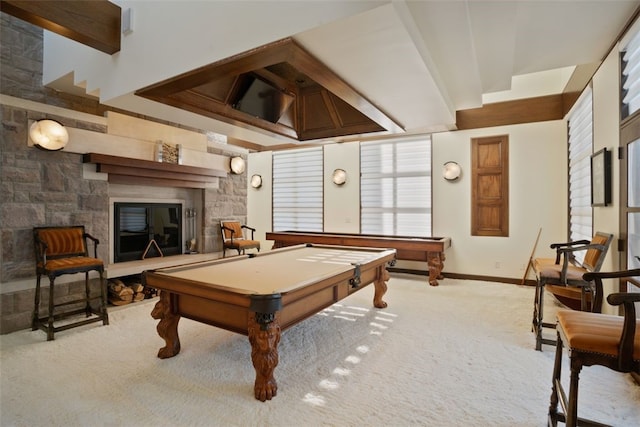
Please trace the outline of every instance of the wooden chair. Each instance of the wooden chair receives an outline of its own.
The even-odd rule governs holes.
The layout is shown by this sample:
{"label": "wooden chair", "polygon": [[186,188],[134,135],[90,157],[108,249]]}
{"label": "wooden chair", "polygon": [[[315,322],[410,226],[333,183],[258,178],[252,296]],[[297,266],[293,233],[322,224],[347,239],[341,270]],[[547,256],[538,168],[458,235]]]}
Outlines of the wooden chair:
{"label": "wooden chair", "polygon": [[[605,425],[581,418],[577,416],[579,375],[583,366],[599,365],[621,373],[640,372],[640,319],[637,319],[634,303],[640,302],[640,293],[612,293],[606,299],[611,305],[623,305],[624,317],[619,316],[568,310],[561,310],[557,315],[557,338],[555,361],[552,380],[552,389],[548,417],[548,426],[556,426],[558,422],[563,422],[570,427],[578,425],[597,426]],[[595,292],[602,295],[602,278],[626,278],[640,275],[640,269],[602,273],[586,273],[582,279],[587,282],[595,281]],[[570,360],[570,379],[568,400],[561,381],[562,355],[564,346],[567,348]],[[560,402],[562,412],[557,411]]]}
{"label": "wooden chair", "polygon": [[[601,311],[602,299],[593,298],[592,283],[583,279],[584,274],[590,272],[599,272],[607,252],[613,238],[613,234],[597,232],[590,242],[585,240],[563,243],[557,243],[551,244],[551,248],[556,250],[556,256],[555,260],[548,258],[536,258],[533,263],[533,269],[537,278],[532,325],[532,329],[536,336],[536,350],[542,350],[542,344],[556,344],[555,340],[543,338],[542,334],[543,328],[555,328],[555,324],[543,322],[543,302],[545,289],[555,294],[579,300],[581,310]],[[575,262],[574,254],[579,251],[586,251],[582,265]]]}
{"label": "wooden chair", "polygon": [[[254,235],[255,229],[246,225],[242,225],[239,221],[223,220],[221,223],[221,232],[223,244],[223,257],[226,257],[226,249],[233,249],[238,251],[238,255],[244,254],[246,249],[257,249],[258,253],[260,250],[260,241],[254,240]],[[251,231],[251,240],[245,237],[243,229]]]}
{"label": "wooden chair", "polygon": [[[104,266],[102,261],[97,258],[97,247],[99,243],[97,239],[85,232],[84,226],[66,226],[64,227],[38,227],[33,229],[37,279],[35,294],[34,309],[32,319],[32,330],[41,329],[47,333],[47,341],[53,340],[56,332],[100,321],[105,325],[109,324],[108,315],[106,307],[107,301],[106,286],[103,277]],[[56,303],[54,297],[54,287],[55,279],[64,274],[85,273],[85,298]],[[46,316],[40,317],[40,304],[41,278],[42,274],[49,277],[49,290],[48,311]],[[89,284],[89,271],[98,271],[100,278],[100,296],[91,296]],[[54,322],[85,312],[87,319],[64,324],[60,326],[54,326]],[[90,257],[88,253],[87,238],[94,242],[94,257]],[[75,309],[71,308],[56,313],[57,308],[65,306],[77,306],[82,303],[84,307]],[[99,300],[98,308],[94,308],[90,303],[94,300]]]}

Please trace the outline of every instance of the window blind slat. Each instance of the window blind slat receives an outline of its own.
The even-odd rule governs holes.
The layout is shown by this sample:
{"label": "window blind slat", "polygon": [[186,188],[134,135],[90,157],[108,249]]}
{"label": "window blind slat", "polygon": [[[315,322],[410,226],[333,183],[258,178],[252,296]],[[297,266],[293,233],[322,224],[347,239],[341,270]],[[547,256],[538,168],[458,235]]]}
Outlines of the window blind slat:
{"label": "window blind slat", "polygon": [[322,178],[323,164],[323,156],[322,147],[308,148],[288,151],[274,152],[272,157],[273,165],[273,231],[280,231],[291,230],[296,231],[323,231],[323,182]]}
{"label": "window blind slat", "polygon": [[431,138],[428,137],[414,140],[399,140],[379,142],[363,142],[360,146],[361,178],[361,232],[365,234],[401,235],[421,237],[431,236]]}
{"label": "window blind slat", "polygon": [[625,108],[623,108],[623,118],[630,116],[640,108],[640,31],[633,36],[622,50],[622,103]]}
{"label": "window blind slat", "polygon": [[[592,222],[590,164],[590,159],[593,149],[593,127],[592,94],[591,88],[586,88],[568,117],[569,138],[568,145],[569,167],[569,237],[572,241],[585,239],[590,241],[592,237]],[[576,258],[579,262],[583,261],[584,253],[576,253]]]}

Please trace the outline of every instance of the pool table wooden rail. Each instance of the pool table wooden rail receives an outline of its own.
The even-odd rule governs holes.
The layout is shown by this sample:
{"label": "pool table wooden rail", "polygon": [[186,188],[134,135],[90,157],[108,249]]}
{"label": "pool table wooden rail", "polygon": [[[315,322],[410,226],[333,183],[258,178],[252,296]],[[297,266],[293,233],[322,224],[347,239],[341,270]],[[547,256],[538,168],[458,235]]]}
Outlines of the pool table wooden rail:
{"label": "pool table wooden rail", "polygon": [[273,249],[306,243],[363,247],[391,248],[396,250],[396,259],[403,260],[427,262],[429,273],[429,283],[433,286],[439,286],[438,279],[443,279],[442,272],[445,259],[445,251],[451,247],[451,237],[427,237],[393,236],[365,234],[335,233],[292,231],[284,231],[280,232],[267,232],[265,238],[274,242]]}

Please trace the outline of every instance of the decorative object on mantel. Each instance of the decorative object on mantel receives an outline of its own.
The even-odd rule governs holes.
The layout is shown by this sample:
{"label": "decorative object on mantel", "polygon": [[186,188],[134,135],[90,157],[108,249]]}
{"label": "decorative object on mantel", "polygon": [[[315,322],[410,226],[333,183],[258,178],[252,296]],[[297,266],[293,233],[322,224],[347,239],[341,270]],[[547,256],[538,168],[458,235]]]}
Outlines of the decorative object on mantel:
{"label": "decorative object on mantel", "polygon": [[185,210],[186,222],[186,226],[188,238],[185,245],[186,247],[185,254],[197,254],[196,225],[196,216],[197,214],[195,208],[188,208]]}
{"label": "decorative object on mantel", "polygon": [[460,166],[457,162],[453,161],[449,161],[444,163],[443,170],[443,178],[449,182],[453,182],[457,181],[460,177],[462,172]]}
{"label": "decorative object on mantel", "polygon": [[181,144],[172,145],[161,141],[156,141],[156,161],[160,162],[176,164],[182,164],[182,148]]}
{"label": "decorative object on mantel", "polygon": [[333,172],[332,176],[332,180],[336,185],[340,186],[346,183],[347,178],[347,174],[345,170],[343,169],[335,169]]}
{"label": "decorative object on mantel", "polygon": [[261,175],[257,174],[253,174],[250,181],[251,186],[256,189],[260,188],[262,185],[262,179]]}
{"label": "decorative object on mantel", "polygon": [[230,169],[233,174],[242,174],[245,170],[246,165],[245,161],[242,157],[238,156],[230,158]]}
{"label": "decorative object on mantel", "polygon": [[49,151],[55,151],[63,149],[67,143],[69,139],[68,131],[60,122],[49,119],[43,119],[32,123],[29,129],[29,137],[35,146],[41,149]]}

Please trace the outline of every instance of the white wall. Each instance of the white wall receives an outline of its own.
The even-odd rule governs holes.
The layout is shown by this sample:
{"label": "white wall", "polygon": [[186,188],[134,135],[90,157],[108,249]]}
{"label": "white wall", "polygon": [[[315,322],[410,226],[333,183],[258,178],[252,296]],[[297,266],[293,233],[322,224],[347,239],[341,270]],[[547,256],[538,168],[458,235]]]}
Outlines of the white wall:
{"label": "white wall", "polygon": [[[444,271],[461,274],[516,278],[522,278],[538,231],[542,227],[542,232],[536,252],[537,256],[555,256],[548,247],[552,242],[566,241],[567,232],[566,121],[560,120],[547,122],[434,134],[432,138],[433,144],[433,235],[452,237],[452,248],[447,252]],[[509,237],[485,237],[471,236],[471,138],[507,134],[509,138]],[[461,179],[452,183],[444,180],[439,172],[443,164],[450,160],[458,162],[463,170]]]}
{"label": "white wall", "polygon": [[[360,207],[359,203],[360,191],[360,162],[359,143],[330,144],[324,147],[324,231],[339,233],[360,233]],[[338,186],[332,182],[333,171],[338,168],[343,169],[347,172],[347,180],[345,184]]]}
{"label": "white wall", "polygon": [[[619,217],[619,211],[621,204],[619,193],[619,160],[617,160],[617,149],[620,145],[619,130],[619,68],[618,49],[613,49],[596,73],[593,79],[593,117],[594,153],[604,148],[612,151],[612,204],[605,207],[593,207],[593,225],[594,231],[602,231],[614,234],[614,239],[600,271],[614,271],[619,269],[620,265],[619,254],[617,250],[617,243],[620,228]],[[606,295],[617,290],[617,281],[611,279],[604,282]],[[605,299],[603,311],[610,313],[617,313],[617,309],[607,304]]]}
{"label": "white wall", "polygon": [[[267,242],[265,238],[265,233],[271,231],[272,221],[272,210],[271,206],[272,196],[272,151],[266,151],[264,152],[251,153],[248,155],[247,168],[247,224],[256,229],[255,239],[261,241],[261,251],[270,250],[273,242]],[[262,186],[258,189],[252,188],[250,182],[253,174],[261,175],[262,179]]]}
{"label": "white wall", "polygon": [[[612,204],[605,207],[597,207],[593,208],[594,231],[613,232],[617,239],[619,232],[619,208],[620,204],[619,193],[619,162],[617,158],[617,149],[620,145],[619,130],[619,64],[617,48],[614,50],[600,67],[593,79],[593,119],[594,153],[604,148],[612,151],[612,190]],[[602,268],[604,272],[619,267],[618,254],[615,248],[615,240]]]}
{"label": "white wall", "polygon": [[[567,236],[566,189],[566,122],[561,120],[548,122],[436,134],[432,135],[433,147],[433,236],[448,236],[452,238],[452,248],[447,251],[444,271],[458,274],[479,275],[521,279],[539,228],[543,229],[537,252],[538,256],[555,256],[548,246],[553,242],[565,241]],[[509,134],[510,172],[510,237],[470,237],[470,138],[499,134]],[[357,143],[325,145],[324,175],[325,179],[325,231],[338,232],[359,232],[359,147]],[[260,190],[248,189],[248,223],[256,226],[260,232],[271,230],[271,151],[249,154],[248,174],[258,173],[267,178]],[[448,160],[455,160],[463,167],[463,176],[458,182],[450,183],[441,178],[441,165]],[[330,180],[334,168],[344,168],[348,174],[347,185],[338,188]],[[405,267],[426,269],[426,263],[405,263]],[[272,247],[270,242],[263,247]]]}

